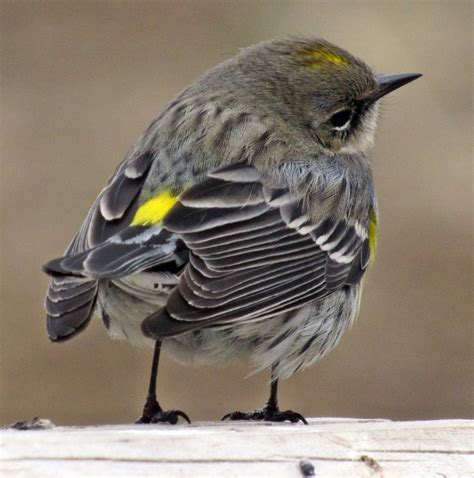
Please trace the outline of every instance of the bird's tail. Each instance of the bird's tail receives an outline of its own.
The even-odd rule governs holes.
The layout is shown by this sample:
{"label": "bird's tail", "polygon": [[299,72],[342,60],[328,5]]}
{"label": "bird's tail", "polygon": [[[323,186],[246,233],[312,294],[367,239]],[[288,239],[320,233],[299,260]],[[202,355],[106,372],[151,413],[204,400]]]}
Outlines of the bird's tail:
{"label": "bird's tail", "polygon": [[98,282],[97,280],[79,276],[63,275],[57,275],[53,274],[45,268],[45,272],[49,273],[53,277],[48,289],[45,301],[45,306],[47,314],[47,332],[51,341],[58,342],[69,340],[82,331],[88,324],[93,312],[97,296]]}

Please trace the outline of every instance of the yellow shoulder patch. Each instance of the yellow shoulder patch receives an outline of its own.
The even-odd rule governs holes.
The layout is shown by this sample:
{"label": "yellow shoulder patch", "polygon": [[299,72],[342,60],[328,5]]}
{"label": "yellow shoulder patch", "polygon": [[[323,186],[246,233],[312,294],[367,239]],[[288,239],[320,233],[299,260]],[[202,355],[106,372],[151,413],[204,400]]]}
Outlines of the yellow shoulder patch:
{"label": "yellow shoulder patch", "polygon": [[141,205],[136,212],[131,223],[132,226],[157,224],[161,221],[178,200],[178,195],[173,193],[169,190],[164,190],[150,198]]}
{"label": "yellow shoulder patch", "polygon": [[312,68],[317,68],[321,67],[324,62],[332,64],[336,66],[344,66],[348,64],[348,60],[343,56],[339,54],[329,50],[323,49],[317,49],[315,50],[305,50],[301,52],[302,56],[306,61],[308,66]]}
{"label": "yellow shoulder patch", "polygon": [[371,261],[375,260],[375,256],[377,247],[377,217],[374,209],[371,207],[369,210],[369,219],[368,232],[369,246]]}

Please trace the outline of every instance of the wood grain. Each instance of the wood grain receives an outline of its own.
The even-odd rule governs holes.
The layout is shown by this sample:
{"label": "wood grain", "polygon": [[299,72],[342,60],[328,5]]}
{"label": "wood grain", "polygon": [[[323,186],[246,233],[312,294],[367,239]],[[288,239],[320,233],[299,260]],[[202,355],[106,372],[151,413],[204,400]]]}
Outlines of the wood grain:
{"label": "wood grain", "polygon": [[2,444],[0,473],[2,477],[148,476],[162,477],[197,477],[201,476],[238,477],[298,477],[309,476],[312,464],[316,478],[331,477],[351,478],[368,477],[438,477],[474,477],[474,420],[449,420],[406,422],[336,418],[309,419],[309,425],[230,422],[197,423],[190,425],[123,425],[88,427],[56,427],[51,429],[22,431],[9,429],[0,431],[0,439]]}

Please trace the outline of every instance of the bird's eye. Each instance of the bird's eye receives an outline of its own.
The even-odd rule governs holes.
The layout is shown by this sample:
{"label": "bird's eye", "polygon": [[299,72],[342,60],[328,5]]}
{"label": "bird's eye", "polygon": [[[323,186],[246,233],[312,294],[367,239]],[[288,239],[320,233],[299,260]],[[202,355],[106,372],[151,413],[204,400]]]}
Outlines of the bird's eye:
{"label": "bird's eye", "polygon": [[329,121],[334,128],[337,129],[344,129],[348,124],[351,121],[353,114],[352,110],[348,109],[344,109],[339,111],[332,116]]}

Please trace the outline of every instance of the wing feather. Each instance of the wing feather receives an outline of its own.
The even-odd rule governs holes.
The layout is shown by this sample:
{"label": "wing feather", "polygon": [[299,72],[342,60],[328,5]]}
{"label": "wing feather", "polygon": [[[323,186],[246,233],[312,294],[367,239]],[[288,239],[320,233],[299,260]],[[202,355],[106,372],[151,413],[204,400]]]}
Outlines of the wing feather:
{"label": "wing feather", "polygon": [[[297,261],[290,265],[284,263],[281,267],[275,266],[262,267],[257,276],[253,270],[248,270],[241,273],[236,273],[231,276],[225,275],[218,281],[213,281],[199,273],[191,264],[185,271],[189,276],[190,284],[198,290],[198,295],[208,298],[219,298],[228,296],[243,289],[250,289],[258,287],[263,283],[271,283],[278,280],[282,276],[287,276],[293,274],[297,274],[302,270],[308,268],[308,261],[305,259]],[[323,261],[319,260],[319,265],[323,266]],[[318,265],[314,260],[314,266]]]}
{"label": "wing feather", "polygon": [[187,190],[164,219],[164,226],[170,231],[179,235],[191,252],[189,262],[178,284],[169,297],[166,307],[146,319],[142,325],[144,333],[155,338],[174,335],[202,327],[226,327],[238,322],[263,320],[327,296],[335,290],[356,280],[357,270],[362,275],[366,264],[364,227],[345,218],[329,215],[314,224],[304,206],[303,198],[285,189],[270,187],[252,167],[242,163],[211,173],[209,178]]}
{"label": "wing feather", "polygon": [[281,229],[281,218],[278,210],[275,210],[266,212],[260,216],[258,221],[243,221],[239,223],[225,225],[194,233],[185,233],[180,235],[186,242],[194,247],[206,247],[230,244],[238,240],[245,240],[262,237],[263,235],[272,234],[276,231]]}

